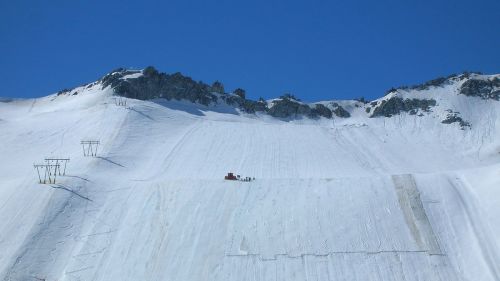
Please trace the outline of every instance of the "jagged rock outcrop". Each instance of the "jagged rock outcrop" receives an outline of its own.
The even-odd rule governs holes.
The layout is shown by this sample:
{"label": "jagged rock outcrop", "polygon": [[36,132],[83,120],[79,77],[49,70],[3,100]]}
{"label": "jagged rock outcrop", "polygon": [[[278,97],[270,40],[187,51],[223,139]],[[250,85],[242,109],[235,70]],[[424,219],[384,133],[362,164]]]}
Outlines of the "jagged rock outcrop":
{"label": "jagged rock outcrop", "polygon": [[243,104],[240,105],[240,109],[241,109],[247,113],[266,112],[268,111],[267,105],[265,102],[248,100],[249,99],[243,99]]}
{"label": "jagged rock outcrop", "polygon": [[460,89],[460,94],[468,96],[472,96],[479,97],[483,99],[487,99],[500,100],[500,79],[497,77],[485,80],[472,78],[463,83]]}
{"label": "jagged rock outcrop", "polygon": [[315,106],[311,108],[310,115],[310,117],[315,118],[321,117],[328,118],[332,118],[332,112],[329,108],[322,104],[316,104]]}
{"label": "jagged rock outcrop", "polygon": [[343,107],[336,103],[333,103],[334,109],[333,108],[333,113],[338,117],[345,118],[349,118],[351,116],[349,112],[343,108]]}
{"label": "jagged rock outcrop", "polygon": [[236,95],[224,95],[220,97],[226,104],[239,108],[245,112],[248,113],[265,112],[267,111],[267,107],[265,102],[263,101],[257,101],[249,100],[241,97],[241,96],[234,94]]}
{"label": "jagged rock outcrop", "polygon": [[311,118],[318,118],[323,117],[328,119],[332,118],[334,114],[338,117],[345,118],[350,117],[350,113],[342,107],[336,103],[331,104],[334,108],[333,110],[322,104],[307,105],[296,100],[293,96],[289,95],[285,95],[280,97],[280,99],[275,100],[272,102],[272,106],[268,109],[268,112],[271,116],[281,118],[286,118],[303,116],[307,116]]}
{"label": "jagged rock outcrop", "polygon": [[233,93],[243,99],[246,99],[246,91],[244,89],[238,88],[234,90]]}
{"label": "jagged rock outcrop", "polygon": [[431,107],[436,105],[436,101],[433,99],[405,99],[398,97],[393,97],[382,101],[378,106],[374,108],[372,115],[369,117],[390,117],[398,114],[401,112],[410,112],[415,115],[419,109],[425,112],[429,112]]}
{"label": "jagged rock outcrop", "polygon": [[[116,94],[130,98],[145,100],[159,98],[164,98],[168,100],[174,99],[179,100],[184,99],[205,105],[212,103],[217,101],[217,97],[212,93],[212,87],[202,82],[197,82],[189,77],[185,76],[178,72],[171,75],[164,73],[160,73],[152,67],[147,67],[142,71],[142,75],[138,77],[129,79],[123,79],[126,75],[138,73],[134,71],[119,69],[103,77],[101,80],[103,87],[111,86],[114,90]],[[221,90],[221,85],[216,85],[216,90]]]}
{"label": "jagged rock outcrop", "polygon": [[459,115],[461,113],[457,112],[453,112],[453,111],[449,109],[447,110],[448,114],[447,116],[444,120],[443,119],[441,123],[446,124],[459,123],[460,126],[463,131],[466,127],[471,127],[471,124],[468,122],[463,120]]}
{"label": "jagged rock outcrop", "polygon": [[217,81],[215,81],[210,88],[210,91],[213,92],[221,94],[223,94],[225,93],[223,84],[221,82]]}
{"label": "jagged rock outcrop", "polygon": [[435,79],[430,80],[421,84],[411,86],[410,89],[421,90],[427,90],[431,87],[441,87],[445,85],[446,84],[450,83],[449,78],[453,77],[453,74],[452,76],[444,77],[439,77]]}
{"label": "jagged rock outcrop", "polygon": [[[75,95],[93,86],[100,85],[104,88],[111,87],[117,95],[131,98],[145,100],[160,98],[180,100],[185,100],[204,105],[226,104],[243,112],[251,114],[260,112],[279,118],[299,118],[306,117],[315,119],[322,118],[351,118],[351,113],[340,105],[334,102],[328,104],[322,103],[310,104],[304,103],[291,94],[287,93],[269,103],[261,98],[257,101],[247,99],[245,89],[238,88],[229,93],[225,93],[224,85],[220,81],[216,81],[210,85],[193,79],[178,72],[172,74],[160,73],[153,67],[148,67],[143,70],[129,70],[122,68],[117,69],[106,75],[98,81],[72,89],[65,89],[57,93],[57,95]],[[387,92],[395,95],[391,97],[371,102],[362,98],[356,100],[357,102],[349,104],[354,105],[353,111],[362,110],[371,117],[391,117],[405,111],[411,115],[424,116],[424,112],[429,112],[432,106],[436,106],[436,100],[419,98],[404,98],[406,92],[399,89],[408,89],[425,90],[431,87],[440,87],[452,83],[461,83],[459,94],[487,99],[500,100],[500,80],[498,76],[484,76],[479,73],[466,72],[459,75],[452,75],[431,80],[419,85],[408,87],[393,88]],[[447,118],[441,121],[445,124],[459,123],[462,128],[470,127],[470,123],[462,119],[457,112],[450,112]]]}
{"label": "jagged rock outcrop", "polygon": [[271,106],[268,111],[271,116],[281,118],[296,117],[299,115],[306,115],[306,116],[310,115],[311,109],[308,105],[301,103],[294,99],[286,96],[284,96],[279,99],[273,101]]}
{"label": "jagged rock outcrop", "polygon": [[465,72],[461,74],[460,75],[454,74],[444,77],[440,77],[427,81],[423,83],[409,86],[401,86],[396,88],[392,88],[385,93],[388,94],[396,91],[399,89],[406,90],[410,89],[411,90],[419,90],[419,91],[431,89],[429,88],[434,87],[442,87],[446,85],[450,84],[454,81],[466,79],[470,78],[472,74],[482,74],[479,72]]}
{"label": "jagged rock outcrop", "polygon": [[73,89],[69,89],[65,88],[65,89],[58,91],[57,94],[58,96],[61,95],[70,93],[72,90]]}

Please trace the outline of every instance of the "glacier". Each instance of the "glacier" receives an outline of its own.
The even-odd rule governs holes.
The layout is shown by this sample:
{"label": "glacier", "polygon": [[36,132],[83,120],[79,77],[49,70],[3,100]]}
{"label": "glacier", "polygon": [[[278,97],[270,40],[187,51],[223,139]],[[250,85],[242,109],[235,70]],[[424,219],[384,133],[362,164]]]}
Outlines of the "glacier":
{"label": "glacier", "polygon": [[[114,101],[117,93],[97,82],[77,89],[75,94],[56,94],[34,99],[3,99],[0,104],[0,279],[8,280],[331,280],[500,280],[500,101],[458,94],[462,81],[455,81],[438,87],[432,86],[425,89],[399,89],[371,103],[352,101],[334,101],[349,112],[350,118],[275,118],[265,114],[244,112],[224,104],[205,105],[182,100],[165,99],[139,100],[127,98],[127,106],[118,106]],[[420,114],[404,112],[388,117],[370,118],[367,108],[392,98],[435,99],[436,105]],[[58,177],[55,184],[39,184],[33,165],[47,157],[71,157],[65,176]],[[84,157],[80,140],[95,139],[101,141],[97,157]],[[458,123],[443,124],[441,120],[454,111],[471,125],[464,128]],[[256,178],[250,182],[223,180],[228,172]],[[477,75],[476,79],[490,79],[488,75]],[[141,75],[134,73],[126,79],[136,79]],[[318,102],[330,107],[332,101]]]}

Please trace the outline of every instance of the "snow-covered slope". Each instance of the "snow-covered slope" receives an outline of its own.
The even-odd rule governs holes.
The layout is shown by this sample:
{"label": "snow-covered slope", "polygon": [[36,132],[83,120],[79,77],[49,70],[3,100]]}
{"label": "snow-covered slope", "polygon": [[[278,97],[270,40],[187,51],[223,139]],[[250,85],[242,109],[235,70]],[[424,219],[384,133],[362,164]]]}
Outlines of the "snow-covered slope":
{"label": "snow-covered slope", "polygon": [[[500,101],[459,94],[463,80],[457,79],[441,86],[424,89],[399,89],[371,104],[353,101],[320,102],[334,111],[339,106],[349,112],[349,118],[277,118],[261,113],[250,114],[223,103],[206,106],[190,102],[160,99],[148,101],[127,99],[127,106],[116,106],[112,89],[97,83],[75,89],[69,93],[28,100],[7,100],[0,102],[0,279],[10,280],[500,280],[500,124]],[[405,99],[434,99],[437,105],[412,112],[403,110],[390,117],[372,117],[374,108],[394,97]],[[46,157],[70,157],[66,176],[59,177],[56,184],[39,184],[33,165]],[[83,157],[80,140],[101,141],[97,157]],[[442,124],[451,110],[471,125],[464,128],[460,123]],[[228,171],[256,179],[250,182],[223,180]],[[140,75],[132,72],[126,79],[135,79]],[[479,79],[491,79],[487,76],[475,76]]]}

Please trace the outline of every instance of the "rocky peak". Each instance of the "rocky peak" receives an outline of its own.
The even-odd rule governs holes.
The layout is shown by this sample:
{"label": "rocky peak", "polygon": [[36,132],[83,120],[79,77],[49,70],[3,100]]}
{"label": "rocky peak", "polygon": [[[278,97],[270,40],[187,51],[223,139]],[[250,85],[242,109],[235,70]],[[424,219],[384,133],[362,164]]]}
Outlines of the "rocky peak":
{"label": "rocky peak", "polygon": [[473,96],[478,97],[484,99],[492,99],[498,101],[500,100],[500,78],[498,76],[490,78],[485,79],[473,78],[469,79],[462,84],[460,88],[460,92],[458,93],[468,96]]}
{"label": "rocky peak", "polygon": [[[305,103],[290,93],[286,93],[279,97],[268,102],[261,98],[257,101],[247,99],[246,90],[238,88],[227,94],[222,82],[216,81],[210,85],[200,81],[196,81],[189,77],[178,72],[170,74],[160,72],[150,65],[142,70],[133,70],[122,68],[116,69],[103,77],[99,81],[73,89],[65,89],[57,94],[76,95],[83,89],[100,85],[104,88],[110,88],[118,95],[130,98],[145,100],[160,98],[171,100],[185,100],[207,106],[224,104],[237,108],[242,112],[251,114],[260,113],[283,119],[308,117],[313,119],[324,118],[349,118],[352,112],[358,111],[368,117],[390,117],[404,113],[412,115],[423,116],[432,111],[432,108],[438,105],[434,96],[433,88],[442,87],[453,84],[458,85],[450,89],[457,89],[457,94],[485,99],[500,100],[500,77],[483,75],[479,73],[466,72],[462,74],[436,78],[418,85],[391,88],[383,98],[371,102],[362,98],[355,101],[338,102]],[[467,121],[459,122],[459,113],[455,112],[443,120],[443,124],[459,123],[463,128],[468,126]],[[339,104],[347,106],[347,110]]]}

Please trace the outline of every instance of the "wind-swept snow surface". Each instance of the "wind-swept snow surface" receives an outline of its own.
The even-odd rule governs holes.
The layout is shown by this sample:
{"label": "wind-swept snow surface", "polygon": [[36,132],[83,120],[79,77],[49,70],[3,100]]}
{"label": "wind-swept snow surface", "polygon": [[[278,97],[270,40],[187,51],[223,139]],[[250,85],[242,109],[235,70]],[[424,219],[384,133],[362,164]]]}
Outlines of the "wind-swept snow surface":
{"label": "wind-swept snow surface", "polygon": [[[354,107],[349,119],[280,121],[268,116],[248,115],[176,101],[154,102],[127,100],[127,108],[113,103],[112,93],[94,86],[76,95],[51,96],[39,99],[0,102],[0,278],[6,280],[359,280],[499,280],[500,210],[500,183],[499,102],[479,100],[473,97],[456,97],[450,101],[472,124],[471,129],[461,130],[459,126],[441,124],[439,119],[448,107],[443,90],[434,93],[436,99],[444,106],[425,116],[402,114],[389,118],[368,118]],[[32,164],[48,157],[70,157],[66,176],[58,177],[56,184],[40,184]],[[83,157],[80,140],[100,140],[98,157]],[[223,180],[228,172],[257,178],[250,182]]]}

